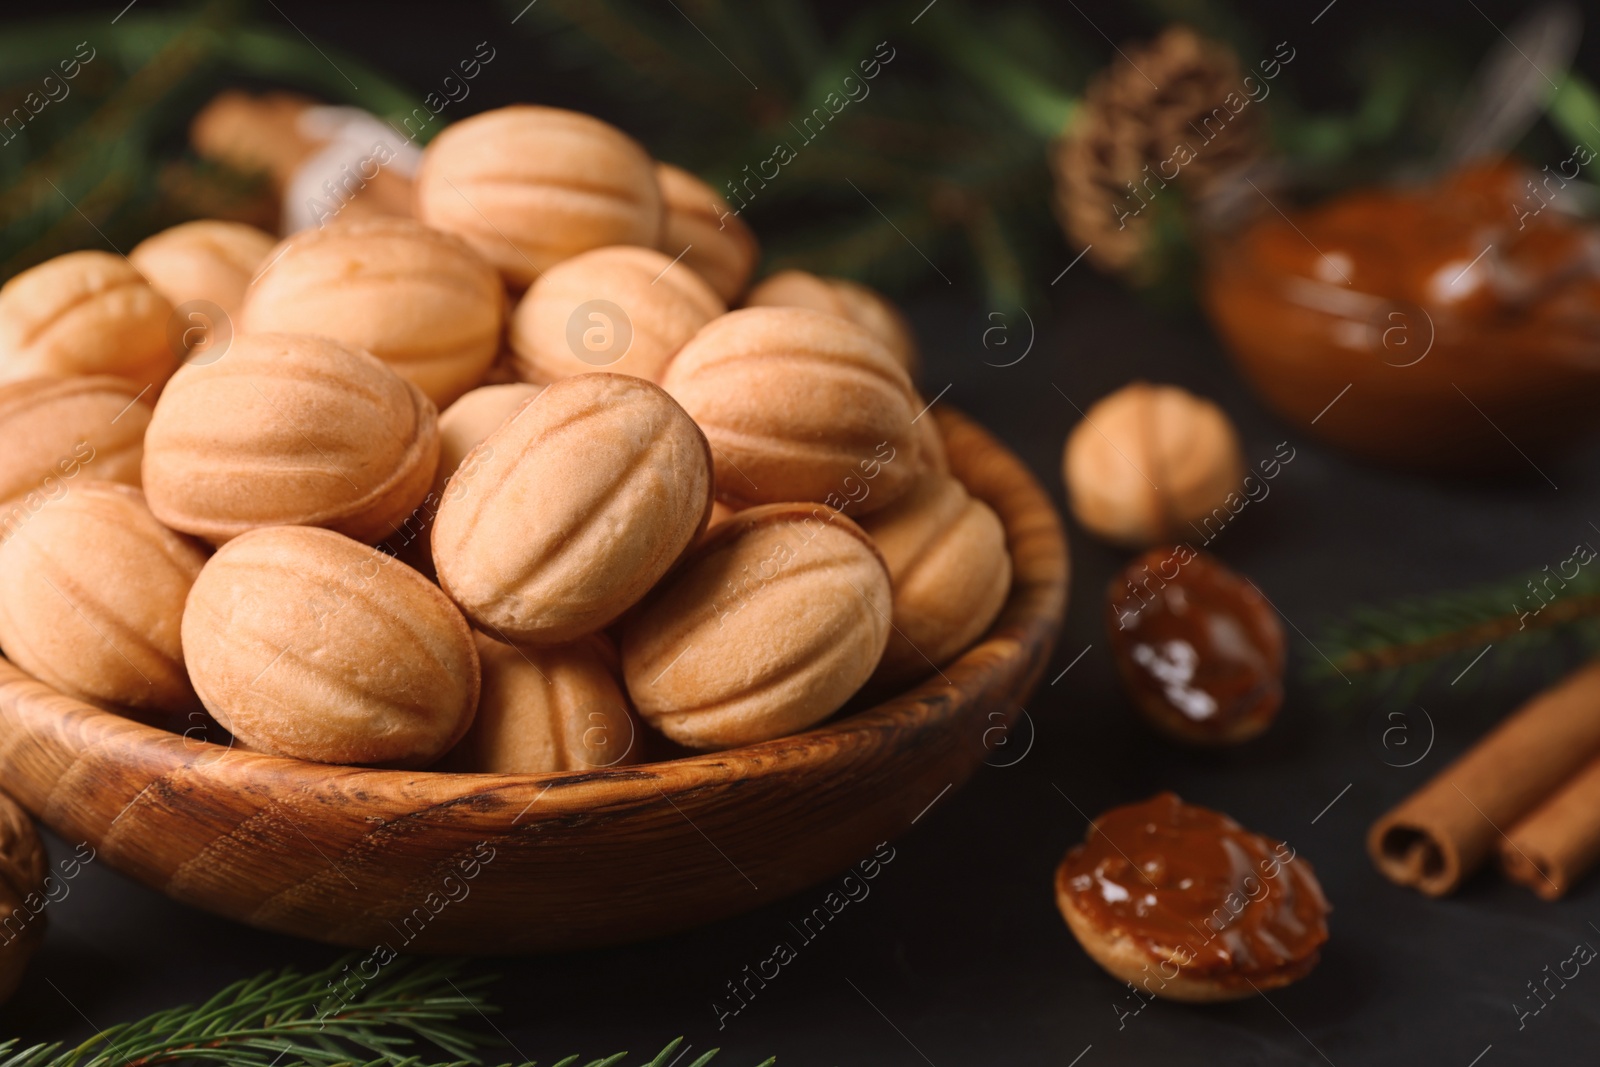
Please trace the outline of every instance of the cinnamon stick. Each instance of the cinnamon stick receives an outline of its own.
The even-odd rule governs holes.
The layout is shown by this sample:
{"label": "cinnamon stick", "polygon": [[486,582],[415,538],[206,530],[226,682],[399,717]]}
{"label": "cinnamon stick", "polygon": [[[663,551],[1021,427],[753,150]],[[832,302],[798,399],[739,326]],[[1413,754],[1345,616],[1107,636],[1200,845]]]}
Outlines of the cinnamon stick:
{"label": "cinnamon stick", "polygon": [[1499,847],[1500,867],[1508,879],[1528,887],[1544,900],[1557,900],[1600,859],[1600,758],[1595,759],[1507,832]]}
{"label": "cinnamon stick", "polygon": [[1600,753],[1600,665],[1599,661],[1581,669],[1555,687],[1533,698],[1449,767],[1373,825],[1368,836],[1368,851],[1380,872],[1392,880],[1436,897],[1446,895],[1491,855],[1503,834]]}

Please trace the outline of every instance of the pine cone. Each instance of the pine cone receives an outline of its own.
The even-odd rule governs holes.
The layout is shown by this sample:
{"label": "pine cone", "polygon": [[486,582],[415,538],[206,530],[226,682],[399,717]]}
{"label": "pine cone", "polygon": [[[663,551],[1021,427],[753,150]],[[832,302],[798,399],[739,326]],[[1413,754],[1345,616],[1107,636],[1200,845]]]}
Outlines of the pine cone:
{"label": "pine cone", "polygon": [[1220,175],[1237,170],[1260,155],[1263,114],[1246,93],[1237,59],[1227,46],[1203,38],[1186,26],[1171,26],[1146,47],[1130,46],[1122,57],[1094,78],[1070,127],[1057,142],[1052,153],[1057,216],[1070,239],[1092,246],[1088,257],[1103,269],[1136,277],[1145,272],[1154,201],[1180,189],[1192,198]]}

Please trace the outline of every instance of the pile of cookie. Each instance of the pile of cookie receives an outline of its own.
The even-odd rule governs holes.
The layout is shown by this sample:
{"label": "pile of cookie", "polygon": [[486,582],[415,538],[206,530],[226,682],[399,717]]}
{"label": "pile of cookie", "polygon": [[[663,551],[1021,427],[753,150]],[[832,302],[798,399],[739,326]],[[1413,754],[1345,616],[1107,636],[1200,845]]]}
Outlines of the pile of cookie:
{"label": "pile of cookie", "polygon": [[711,188],[596,118],[557,109],[518,105],[452,125],[425,150],[410,216],[342,217],[279,241],[240,223],[199,220],[150,237],[128,256],[73,252],[16,275],[0,293],[0,650],[18,667],[70,696],[153,722],[261,752],[321,762],[470,771],[568,771],[760,742],[815,726],[863,691],[888,694],[933,673],[976,641],[997,617],[1012,581],[1004,531],[995,513],[950,476],[936,422],[914,385],[915,346],[901,316],[876,292],[789,270],[750,287],[759,249],[748,228]]}

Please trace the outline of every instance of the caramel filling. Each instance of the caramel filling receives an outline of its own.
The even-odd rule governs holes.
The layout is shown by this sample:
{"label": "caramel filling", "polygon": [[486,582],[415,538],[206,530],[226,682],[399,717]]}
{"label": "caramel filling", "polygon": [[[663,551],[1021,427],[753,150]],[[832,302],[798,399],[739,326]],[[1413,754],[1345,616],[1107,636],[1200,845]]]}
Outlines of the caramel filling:
{"label": "caramel filling", "polygon": [[1237,984],[1282,972],[1309,970],[1328,935],[1325,918],[1330,909],[1309,864],[1287,845],[1247,831],[1225,815],[1184,803],[1173,793],[1162,793],[1148,800],[1108,811],[1095,821],[1086,840],[1069,853],[1059,875],[1058,888],[1098,929],[1133,940],[1151,958],[1155,975],[1170,980],[1179,974]]}

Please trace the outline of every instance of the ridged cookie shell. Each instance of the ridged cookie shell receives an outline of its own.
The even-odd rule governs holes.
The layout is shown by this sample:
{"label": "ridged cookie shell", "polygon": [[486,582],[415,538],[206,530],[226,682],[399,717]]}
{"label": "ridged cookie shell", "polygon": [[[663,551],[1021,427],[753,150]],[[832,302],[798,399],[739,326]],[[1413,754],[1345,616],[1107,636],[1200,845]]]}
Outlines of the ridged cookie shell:
{"label": "ridged cookie shell", "polygon": [[139,397],[140,389],[123,379],[111,376],[91,376],[59,379],[28,379],[0,385],[0,503],[31,492],[52,479],[63,481],[84,477],[139,487],[144,435],[152,414],[151,407]]}
{"label": "ridged cookie shell", "polygon": [[[603,372],[629,374],[657,382],[667,362],[699,330],[727,309],[710,285],[686,265],[657,250],[632,246],[610,246],[585,252],[552,266],[528,289],[512,315],[509,338],[522,379],[539,384],[582,373]],[[569,336],[574,318],[591,301],[603,301],[618,308],[627,319],[628,345],[619,355],[607,349],[590,355],[591,363],[575,352]],[[610,322],[612,346],[619,346],[621,323]],[[604,307],[590,310],[589,316],[615,317]],[[589,326],[587,320],[579,324],[580,342]]]}
{"label": "ridged cookie shell", "polygon": [[498,351],[507,298],[496,270],[462,240],[409,219],[383,216],[339,222],[297,233],[280,243],[267,257],[267,264],[251,286],[240,319],[241,332],[311,334],[327,337],[380,358],[442,409],[482,381]]}
{"label": "ridged cookie shell", "polygon": [[604,636],[594,635],[566,645],[519,649],[479,634],[477,640],[483,678],[482,694],[472,728],[439,767],[443,770],[486,773],[541,773],[585,771],[636,764],[643,757],[640,730],[609,662]]}
{"label": "ridged cookie shell", "polygon": [[958,656],[987,630],[1002,609],[1010,589],[1012,570],[1003,523],[987,504],[970,496],[957,479],[929,472],[898,502],[861,520],[864,528],[874,539],[888,564],[894,587],[893,632],[873,680],[889,688],[931,673]]}
{"label": "ridged cookie shell", "polygon": [[247,287],[273,250],[277,240],[265,231],[241,222],[205,219],[180,224],[146,238],[129,253],[129,262],[147,278],[152,286],[176,307],[192,301],[202,300],[215,304],[228,316],[236,330]]}
{"label": "ridged cookie shell", "polygon": [[123,257],[100,251],[81,251],[59,256],[21,272],[0,287],[0,382],[26,378],[105,374],[124,378],[140,388],[150,387],[154,395],[177,368],[179,362],[167,335],[173,308]]}
{"label": "ridged cookie shell", "polygon": [[662,202],[650,157],[638,144],[615,127],[589,115],[550,107],[520,105],[484,112],[446,127],[427,147],[415,183],[416,216],[421,222],[462,237],[498,269],[511,287],[523,289],[554,264],[588,249],[617,244],[656,245],[662,221]]}
{"label": "ridged cookie shell", "polygon": [[179,632],[185,599],[206,558],[200,546],[162,526],[149,511],[138,489],[119,484],[85,480],[68,483],[66,494],[0,530],[0,647],[17,666],[64,692],[104,707],[125,706],[179,714],[199,707],[186,672]]}
{"label": "ridged cookie shell", "polygon": [[715,450],[718,498],[735,507],[809,499],[858,515],[886,506],[909,488],[917,475],[920,435],[916,426],[916,397],[905,371],[882,344],[860,325],[823,312],[789,306],[739,309],[712,321],[682,348],[668,366],[661,383],[702,427]]}
{"label": "ridged cookie shell", "polygon": [[669,256],[682,256],[681,261],[706,280],[726,304],[732,305],[745,290],[761,253],[753,232],[712,187],[689,172],[671,164],[656,163],[656,175],[664,203],[664,218],[658,247]]}
{"label": "ridged cookie shell", "polygon": [[439,448],[436,408],[420,391],[374,357],[319,337],[259,334],[238,337],[224,356],[211,364],[187,366],[173,379],[157,406],[144,442],[143,483],[153,511],[167,525],[220,544],[251,529],[277,525],[322,526],[370,543],[388,536],[424,498],[433,478]]}
{"label": "ridged cookie shell", "polygon": [[627,375],[591,374],[563,379],[549,386],[467,455],[447,489],[433,525],[433,558],[442,587],[483,631],[503,640],[542,645],[563,643],[605,627],[643,597],[679,558],[707,523],[711,507],[711,456],[703,434],[675,402],[657,386]]}
{"label": "ridged cookie shell", "polygon": [[190,592],[183,620],[183,644],[196,690],[216,720],[254,750],[321,762],[416,767],[429,765],[456,744],[470,726],[480,691],[479,662],[472,632],[458,610],[432,583],[393,557],[331,531],[308,527],[274,527],[249,532],[229,542],[208,562]]}
{"label": "ridged cookie shell", "polygon": [[[625,621],[622,631],[623,670],[628,691],[641,716],[673,741],[697,749],[727,748],[782,736],[814,726],[840,708],[870,676],[888,640],[892,604],[888,571],[871,539],[847,517],[822,505],[792,502],[743,510],[714,529],[674,575]],[[733,583],[755,569],[756,578]],[[761,572],[769,563],[776,572],[769,577]],[[810,532],[802,542],[802,523]]]}

